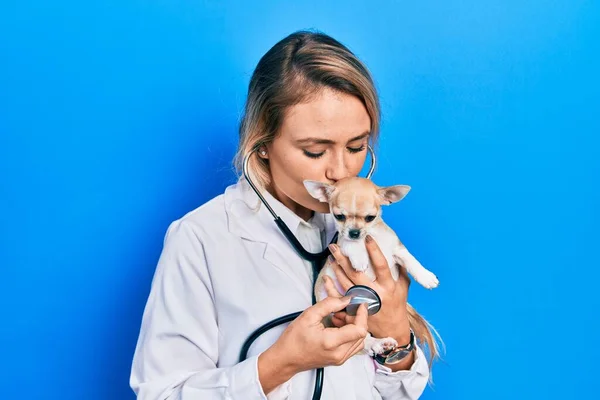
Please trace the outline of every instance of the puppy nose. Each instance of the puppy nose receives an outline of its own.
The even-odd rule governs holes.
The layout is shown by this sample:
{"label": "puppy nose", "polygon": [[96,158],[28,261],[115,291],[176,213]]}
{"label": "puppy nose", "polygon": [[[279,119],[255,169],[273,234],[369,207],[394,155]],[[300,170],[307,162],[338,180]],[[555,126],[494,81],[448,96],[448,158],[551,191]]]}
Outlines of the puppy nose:
{"label": "puppy nose", "polygon": [[350,230],[349,231],[349,237],[352,239],[357,239],[360,235],[360,229],[352,229]]}

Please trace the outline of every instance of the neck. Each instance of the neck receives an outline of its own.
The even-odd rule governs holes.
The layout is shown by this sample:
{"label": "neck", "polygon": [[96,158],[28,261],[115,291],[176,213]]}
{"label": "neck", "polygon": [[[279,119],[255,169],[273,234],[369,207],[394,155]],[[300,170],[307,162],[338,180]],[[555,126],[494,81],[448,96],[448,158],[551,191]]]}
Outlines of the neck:
{"label": "neck", "polygon": [[286,195],[274,185],[270,185],[267,189],[271,195],[293,212],[305,221],[307,221],[314,215],[314,211],[307,208],[299,204]]}

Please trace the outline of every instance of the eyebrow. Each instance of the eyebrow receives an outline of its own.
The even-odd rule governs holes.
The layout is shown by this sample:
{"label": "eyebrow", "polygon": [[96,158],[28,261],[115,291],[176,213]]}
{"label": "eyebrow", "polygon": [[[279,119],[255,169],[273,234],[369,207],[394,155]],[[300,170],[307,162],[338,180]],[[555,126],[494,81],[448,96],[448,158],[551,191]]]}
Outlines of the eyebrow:
{"label": "eyebrow", "polygon": [[[301,144],[313,143],[316,144],[335,144],[336,142],[332,140],[328,139],[320,138],[308,137],[310,138],[299,139],[301,140],[296,140],[296,143]],[[370,132],[367,131],[355,137],[350,139],[347,143],[362,139],[369,136]]]}

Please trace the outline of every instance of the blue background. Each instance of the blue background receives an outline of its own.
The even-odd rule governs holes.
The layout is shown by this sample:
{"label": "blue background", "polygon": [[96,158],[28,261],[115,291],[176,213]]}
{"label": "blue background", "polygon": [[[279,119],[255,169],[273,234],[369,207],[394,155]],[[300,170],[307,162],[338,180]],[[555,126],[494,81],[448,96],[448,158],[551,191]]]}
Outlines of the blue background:
{"label": "blue background", "polygon": [[404,201],[385,210],[387,220],[417,257],[440,277],[441,286],[431,293],[413,284],[409,300],[437,327],[448,348],[444,360],[434,368],[435,387],[426,389],[423,399],[592,399],[598,359],[598,270],[600,87],[600,5],[593,1],[472,1],[366,2],[292,2],[108,1],[5,1],[0,2],[0,228],[1,271],[0,390],[4,399],[134,399],[128,385],[130,364],[149,287],[168,223],[223,191],[235,179],[230,163],[237,141],[237,126],[250,76],[259,58],[277,41],[298,28],[318,28],[347,44],[371,69],[380,91],[384,118],[376,183],[410,185],[414,188]]}

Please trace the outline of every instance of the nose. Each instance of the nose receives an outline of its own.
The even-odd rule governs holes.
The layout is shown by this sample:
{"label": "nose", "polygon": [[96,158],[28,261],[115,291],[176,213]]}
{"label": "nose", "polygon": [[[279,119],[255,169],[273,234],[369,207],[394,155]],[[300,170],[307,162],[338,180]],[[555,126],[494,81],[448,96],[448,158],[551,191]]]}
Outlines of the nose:
{"label": "nose", "polygon": [[326,178],[332,181],[335,182],[349,176],[348,168],[346,166],[344,154],[340,153],[341,154],[334,154],[331,158],[330,164],[328,166],[326,172]]}
{"label": "nose", "polygon": [[357,239],[360,235],[360,229],[352,229],[350,230],[349,231],[349,237],[352,239]]}

